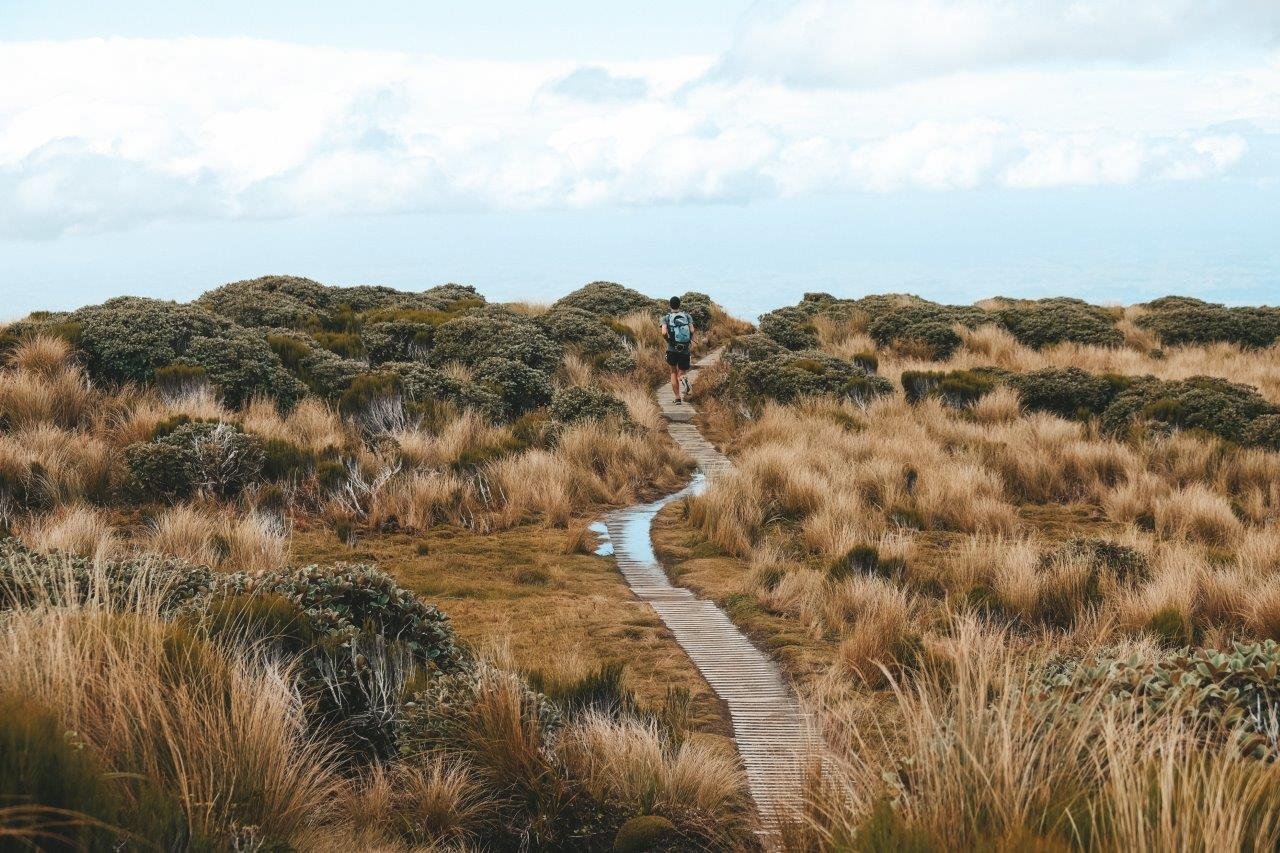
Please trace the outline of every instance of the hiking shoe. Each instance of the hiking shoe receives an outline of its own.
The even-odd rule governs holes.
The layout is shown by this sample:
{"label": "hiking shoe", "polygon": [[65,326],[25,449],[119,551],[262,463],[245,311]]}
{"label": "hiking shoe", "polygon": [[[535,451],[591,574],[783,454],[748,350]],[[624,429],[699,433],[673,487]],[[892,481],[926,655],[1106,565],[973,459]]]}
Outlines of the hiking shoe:
{"label": "hiking shoe", "polygon": [[675,404],[678,405],[682,404],[683,402],[682,398],[677,397],[674,401]]}

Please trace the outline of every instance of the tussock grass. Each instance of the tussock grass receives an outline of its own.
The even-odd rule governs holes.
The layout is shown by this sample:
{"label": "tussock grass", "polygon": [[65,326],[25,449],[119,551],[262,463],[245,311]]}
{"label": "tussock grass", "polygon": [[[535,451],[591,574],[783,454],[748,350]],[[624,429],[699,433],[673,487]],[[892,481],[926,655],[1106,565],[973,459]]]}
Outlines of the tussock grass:
{"label": "tussock grass", "polygon": [[18,526],[17,537],[25,546],[38,551],[62,552],[100,560],[109,558],[120,546],[113,526],[104,511],[82,504],[66,504],[44,516],[32,516]]}
{"label": "tussock grass", "polygon": [[1175,713],[1152,720],[1136,717],[1123,706],[1107,707],[1101,693],[1085,697],[1075,710],[1039,700],[1034,690],[1038,669],[1053,646],[1029,646],[975,623],[965,622],[957,629],[945,668],[928,668],[910,680],[891,679],[892,724],[852,728],[830,718],[837,756],[829,773],[810,787],[809,824],[791,831],[787,848],[886,849],[1247,849],[1274,844],[1280,831],[1276,767],[1226,750],[1204,750],[1198,735]]}

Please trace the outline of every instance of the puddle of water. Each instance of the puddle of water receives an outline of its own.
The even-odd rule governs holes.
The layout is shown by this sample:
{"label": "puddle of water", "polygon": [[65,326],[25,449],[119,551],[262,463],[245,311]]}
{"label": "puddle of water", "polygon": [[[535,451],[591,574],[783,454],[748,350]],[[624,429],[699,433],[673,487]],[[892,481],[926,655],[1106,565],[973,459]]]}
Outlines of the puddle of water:
{"label": "puddle of water", "polygon": [[600,556],[611,556],[614,552],[613,544],[606,524],[602,521],[597,521],[590,524],[587,529],[596,534],[600,541],[594,553]]}
{"label": "puddle of water", "polygon": [[636,561],[657,562],[652,546],[650,531],[653,519],[660,510],[670,503],[686,496],[699,494],[706,488],[706,477],[702,472],[696,472],[687,487],[649,504],[638,505],[627,510],[620,541],[611,545],[611,551],[614,547]]}

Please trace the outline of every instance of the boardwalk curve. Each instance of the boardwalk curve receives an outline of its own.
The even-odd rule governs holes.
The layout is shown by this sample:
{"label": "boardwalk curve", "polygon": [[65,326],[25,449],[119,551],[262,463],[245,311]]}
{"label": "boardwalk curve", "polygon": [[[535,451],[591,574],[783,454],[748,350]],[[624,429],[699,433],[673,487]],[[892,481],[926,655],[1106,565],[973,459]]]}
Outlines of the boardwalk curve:
{"label": "boardwalk curve", "polygon": [[[700,492],[708,477],[732,468],[732,463],[703,437],[692,421],[693,409],[688,404],[676,405],[669,386],[658,388],[658,398],[673,438],[698,464],[700,471],[685,489],[654,502],[613,511],[602,520],[619,568],[635,594],[653,608],[729,710],[735,742],[746,772],[750,792],[759,814],[766,846],[775,846],[773,827],[797,814],[801,804],[804,770],[813,740],[804,713],[774,661],[753,645],[720,608],[683,587],[672,585],[652,549],[650,526],[661,507],[688,494]],[[714,363],[717,353],[701,361],[699,367]]]}

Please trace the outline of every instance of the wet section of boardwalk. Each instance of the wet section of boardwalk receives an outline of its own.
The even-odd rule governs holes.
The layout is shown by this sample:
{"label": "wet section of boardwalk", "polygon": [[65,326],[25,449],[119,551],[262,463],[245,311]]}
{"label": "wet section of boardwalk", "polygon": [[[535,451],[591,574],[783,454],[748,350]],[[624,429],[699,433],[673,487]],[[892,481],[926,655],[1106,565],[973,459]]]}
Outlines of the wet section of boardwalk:
{"label": "wet section of boardwalk", "polygon": [[603,526],[620,570],[637,596],[650,604],[727,707],[730,714],[735,741],[746,771],[751,794],[760,815],[766,845],[772,846],[770,828],[799,810],[805,763],[812,743],[802,710],[774,662],[752,644],[715,603],[697,597],[689,590],[672,584],[654,554],[650,530],[653,519],[664,505],[701,490],[710,477],[731,468],[732,463],[704,439],[693,423],[691,406],[675,404],[669,386],[659,390],[659,402],[668,420],[672,437],[696,460],[701,470],[685,489],[654,502],[616,511],[603,518]]}

